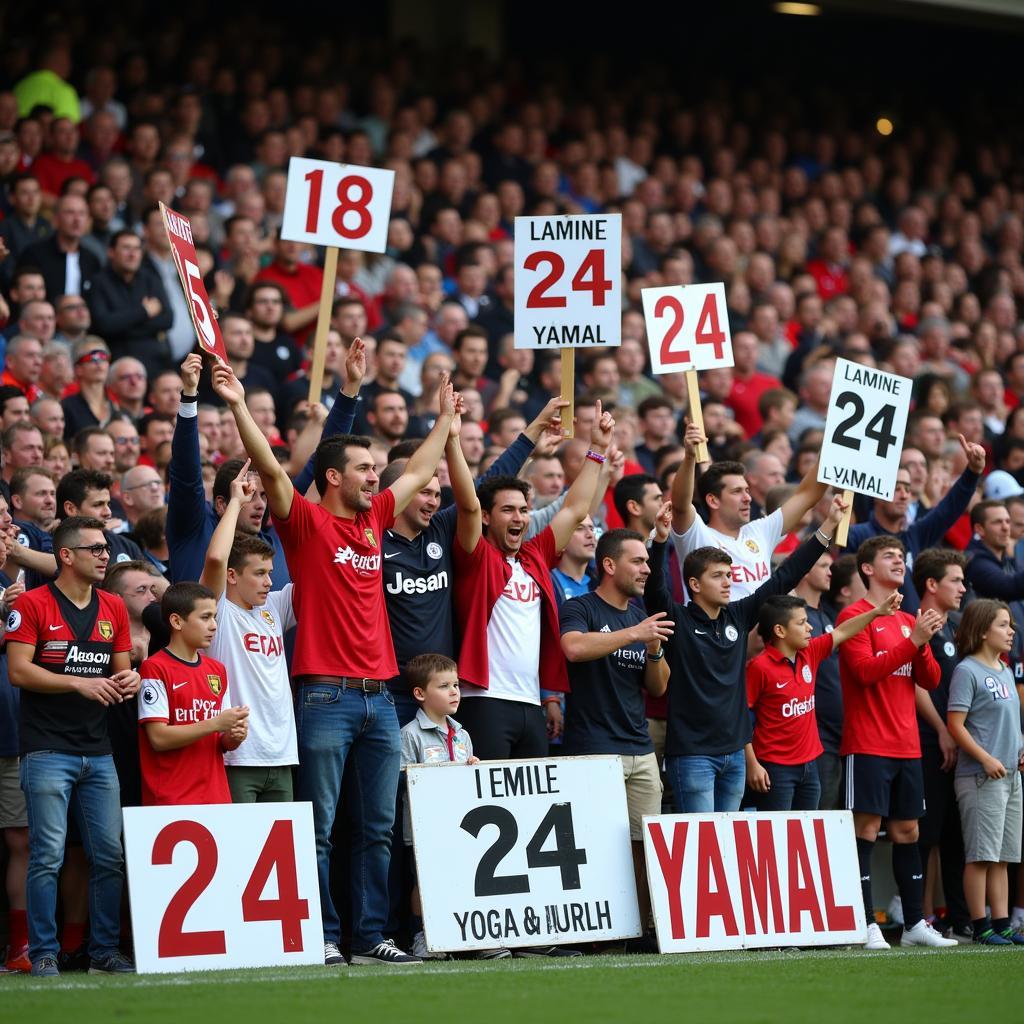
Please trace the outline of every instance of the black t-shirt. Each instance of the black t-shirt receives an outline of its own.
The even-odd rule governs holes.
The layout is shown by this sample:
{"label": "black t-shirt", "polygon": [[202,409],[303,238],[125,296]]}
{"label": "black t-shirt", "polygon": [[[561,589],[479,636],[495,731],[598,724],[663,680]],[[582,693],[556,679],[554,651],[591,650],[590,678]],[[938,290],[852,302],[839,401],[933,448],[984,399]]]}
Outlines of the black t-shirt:
{"label": "black t-shirt", "polygon": [[256,340],[250,363],[261,367],[269,371],[280,384],[302,367],[302,356],[289,335],[279,330],[274,339],[268,342]]}
{"label": "black t-shirt", "polygon": [[[834,648],[832,653],[820,663],[816,674],[815,689],[815,713],[818,725],[819,737],[825,752],[838,756],[843,725],[843,698],[839,676],[838,651]],[[819,637],[834,630],[835,613],[823,602],[819,608],[807,607],[808,620],[812,627],[812,637]]]}
{"label": "black t-shirt", "polygon": [[[953,672],[960,660],[957,654],[955,636],[960,615],[948,616],[943,628],[933,635],[929,643],[933,654],[941,672],[939,686],[928,692],[934,706],[942,720],[946,720],[950,684]],[[934,751],[938,751],[938,733],[918,715],[918,722],[921,745]]]}
{"label": "black t-shirt", "polygon": [[[567,663],[571,688],[566,697],[565,730],[561,752],[566,755],[597,754],[641,755],[654,751],[646,722],[644,676],[647,661],[646,644],[636,643],[621,648],[602,658],[591,661]],[[638,625],[646,616],[632,604],[623,611],[611,605],[594,592],[564,602],[560,610],[560,633],[614,632]]]}

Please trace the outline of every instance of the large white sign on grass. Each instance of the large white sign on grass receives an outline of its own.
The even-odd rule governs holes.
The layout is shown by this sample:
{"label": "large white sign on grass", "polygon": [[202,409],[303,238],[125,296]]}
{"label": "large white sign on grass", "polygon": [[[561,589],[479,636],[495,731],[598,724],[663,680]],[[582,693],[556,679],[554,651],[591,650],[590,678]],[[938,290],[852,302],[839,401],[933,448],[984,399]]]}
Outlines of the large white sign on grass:
{"label": "large white sign on grass", "polygon": [[148,973],[323,963],[323,939],[311,803],[277,803],[128,808],[123,811],[128,882],[137,971]]}
{"label": "large white sign on grass", "polygon": [[789,945],[807,946],[863,943],[866,939],[866,924],[851,812],[706,813],[702,814],[645,816],[643,824],[647,870],[660,952],[671,953]]}
{"label": "large white sign on grass", "polygon": [[912,383],[909,379],[843,359],[838,359],[830,398],[818,470],[818,480],[841,490],[848,490],[892,501],[911,399]]}
{"label": "large white sign on grass", "polygon": [[546,349],[620,345],[621,320],[621,214],[599,214],[515,218],[514,261],[514,286],[515,348]]}
{"label": "large white sign on grass", "polygon": [[427,945],[433,951],[477,950],[501,946],[515,948],[637,936],[641,933],[632,861],[622,765],[618,756],[599,756],[456,765],[411,766],[407,772],[417,871]]}

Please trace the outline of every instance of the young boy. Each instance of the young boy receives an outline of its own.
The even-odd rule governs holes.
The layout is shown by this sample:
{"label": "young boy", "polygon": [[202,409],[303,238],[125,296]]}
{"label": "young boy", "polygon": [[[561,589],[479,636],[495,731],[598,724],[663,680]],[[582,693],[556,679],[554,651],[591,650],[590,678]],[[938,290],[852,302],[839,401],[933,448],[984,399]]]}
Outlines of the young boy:
{"label": "young boy", "polygon": [[787,594],[769,599],[760,610],[758,631],[766,649],[747,664],[747,698],[755,717],[752,742],[745,748],[748,785],[754,792],[757,811],[817,810],[821,791],[816,762],[822,751],[815,713],[815,689],[818,666],[833,650],[879,616],[891,614],[900,605],[900,593],[895,589],[882,604],[854,617],[832,631],[813,639],[805,599]]}
{"label": "young boy", "polygon": [[[413,696],[419,706],[414,719],[401,730],[401,759],[403,768],[412,764],[436,764],[440,763],[477,764],[480,760],[473,755],[472,742],[468,734],[452,716],[459,709],[460,691],[456,663],[445,655],[423,654],[415,657],[407,663],[405,674]],[[414,883],[411,900],[414,924],[418,929],[413,942],[413,955],[427,959],[449,959],[447,954],[430,952],[426,946],[421,919],[422,911],[418,886],[415,881],[415,860],[410,854]],[[413,837],[409,805],[406,798],[403,812],[405,844],[412,846]],[[512,956],[508,949],[480,950],[476,955],[476,959],[503,959]]]}
{"label": "young boy", "polygon": [[248,707],[225,707],[228,676],[223,665],[200,652],[209,647],[216,631],[216,601],[212,591],[198,583],[181,582],[169,587],[161,601],[162,616],[172,635],[168,646],[141,664],[142,682],[139,701],[140,745],[143,804],[147,806],[222,803],[232,802],[223,761],[224,751],[236,749],[246,737]]}

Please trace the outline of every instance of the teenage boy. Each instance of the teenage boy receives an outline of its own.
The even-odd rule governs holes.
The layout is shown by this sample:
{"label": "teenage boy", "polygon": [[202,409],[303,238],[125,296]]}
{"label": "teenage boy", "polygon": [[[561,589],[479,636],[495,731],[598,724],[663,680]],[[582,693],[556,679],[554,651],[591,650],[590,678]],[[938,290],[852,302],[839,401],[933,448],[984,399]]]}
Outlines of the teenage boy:
{"label": "teenage boy", "polygon": [[769,599],[761,609],[757,630],[766,648],[747,665],[747,699],[754,716],[753,738],[746,750],[747,776],[757,811],[817,810],[821,791],[816,762],[823,751],[816,720],[815,697],[818,668],[833,650],[881,615],[890,614],[899,605],[900,593],[894,590],[882,605],[869,610],[821,636],[815,638],[804,599],[786,594]]}
{"label": "teenage boy", "polygon": [[204,653],[210,646],[217,629],[217,602],[212,592],[201,584],[184,582],[172,585],[161,598],[161,614],[171,636],[168,645],[141,665],[142,686],[139,703],[140,753],[144,806],[231,803],[223,757],[225,751],[236,749],[245,738],[248,707],[224,707],[228,681],[225,666]]}
{"label": "teenage boy", "polygon": [[209,653],[226,666],[234,701],[251,708],[245,744],[224,754],[228,783],[234,803],[292,801],[293,795],[291,767],[299,762],[290,682],[284,648],[284,634],[295,625],[291,584],[272,592],[273,548],[257,535],[237,530],[238,518],[257,490],[246,461],[230,486],[230,497],[211,540],[200,582],[211,590],[217,601],[217,628]]}
{"label": "teenage boy", "polygon": [[[918,819],[924,814],[924,793],[914,685],[930,691],[940,684],[940,671],[928,643],[942,625],[943,616],[933,607],[914,616],[900,610],[883,617],[840,648],[840,671],[845,713],[841,751],[844,758],[846,808],[853,811],[863,896],[868,927],[866,949],[889,949],[874,918],[871,882],[871,857],[883,817],[887,817],[894,875],[902,902],[905,926],[900,945],[942,947],[958,944],[939,935],[923,917],[923,872],[918,845]],[[837,619],[837,627],[884,602],[893,589],[903,587],[906,572],[904,543],[896,537],[881,534],[864,541],[856,553],[858,570],[868,595],[844,609]]]}
{"label": "teenage boy", "polygon": [[29,863],[27,881],[29,952],[33,975],[58,977],[56,923],[57,881],[65,851],[68,815],[72,800],[77,808],[88,862],[91,916],[89,973],[128,973],[135,968],[119,951],[119,916],[123,878],[119,789],[107,728],[107,708],[131,698],[139,689],[139,676],[130,665],[131,640],[127,610],[121,598],[95,589],[106,573],[111,551],[100,519],[68,515],[53,534],[52,547],[61,572],[56,580],[21,595],[6,624],[9,681],[20,689],[21,786],[26,798],[29,826]]}
{"label": "teenage boy", "polygon": [[[474,755],[470,736],[455,718],[460,702],[460,691],[456,663],[446,656],[437,654],[421,654],[410,660],[406,668],[406,677],[418,706],[415,718],[401,730],[401,757],[403,769],[411,764],[478,764],[480,759]],[[416,932],[412,947],[414,955],[427,959],[448,959],[447,954],[429,952],[422,929],[422,910],[418,884],[414,884],[411,900]],[[411,848],[413,841],[410,809],[407,798],[405,804],[403,830],[405,844]],[[509,949],[482,950],[475,954],[476,959],[508,959],[511,955]],[[409,860],[415,879],[415,862],[410,854]]]}
{"label": "teenage boy", "polygon": [[733,581],[733,558],[719,547],[702,547],[686,555],[682,574],[691,599],[687,606],[671,600],[664,572],[664,550],[673,521],[672,504],[667,502],[658,518],[650,559],[651,573],[643,593],[648,613],[666,612],[675,625],[675,634],[666,642],[670,673],[666,768],[679,812],[738,811],[745,786],[745,748],[752,738],[746,699],[745,672],[748,633],[757,620],[758,610],[768,597],[790,591],[828,547],[846,505],[836,497],[824,525],[798,547],[776,572],[750,595],[730,604]]}

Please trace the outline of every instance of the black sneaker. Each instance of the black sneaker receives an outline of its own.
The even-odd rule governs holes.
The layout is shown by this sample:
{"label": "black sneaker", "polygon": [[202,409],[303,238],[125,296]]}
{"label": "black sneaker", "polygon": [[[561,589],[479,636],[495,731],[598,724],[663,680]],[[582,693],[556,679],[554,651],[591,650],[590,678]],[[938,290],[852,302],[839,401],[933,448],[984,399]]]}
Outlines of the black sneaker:
{"label": "black sneaker", "polygon": [[944,937],[954,939],[960,944],[970,945],[973,941],[974,934],[972,925],[968,923],[959,927],[951,926],[942,932]]}
{"label": "black sneaker", "polygon": [[31,971],[31,976],[54,977],[60,977],[60,972],[56,958],[51,956],[43,956],[32,964]]}
{"label": "black sneaker", "polygon": [[83,944],[73,951],[60,951],[57,956],[58,967],[61,973],[83,973],[89,970],[91,961],[88,953],[87,946]]}
{"label": "black sneaker", "polygon": [[338,944],[333,942],[324,942],[324,960],[325,966],[347,966],[347,963],[343,955],[340,951]]}
{"label": "black sneaker", "polygon": [[372,965],[376,964],[400,966],[419,964],[424,961],[419,957],[408,954],[399,949],[392,940],[386,939],[373,948],[362,953],[353,953],[350,960],[351,965]]}
{"label": "black sneaker", "polygon": [[652,934],[647,934],[640,937],[627,939],[624,946],[624,952],[630,954],[655,954],[660,953],[656,936]]}
{"label": "black sneaker", "polygon": [[563,958],[580,957],[584,954],[580,951],[557,946],[548,946],[544,947],[531,947],[515,950],[513,954],[515,958]]}
{"label": "black sneaker", "polygon": [[129,959],[117,950],[98,959],[91,960],[88,970],[89,975],[106,974],[122,974],[135,973],[135,964]]}

